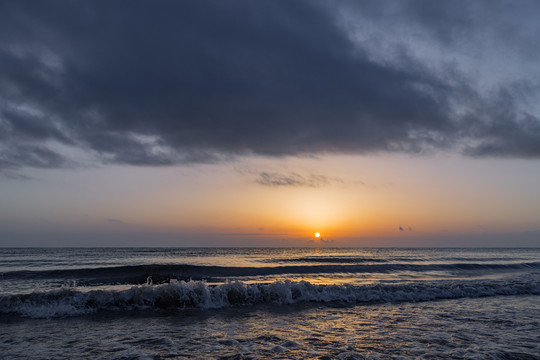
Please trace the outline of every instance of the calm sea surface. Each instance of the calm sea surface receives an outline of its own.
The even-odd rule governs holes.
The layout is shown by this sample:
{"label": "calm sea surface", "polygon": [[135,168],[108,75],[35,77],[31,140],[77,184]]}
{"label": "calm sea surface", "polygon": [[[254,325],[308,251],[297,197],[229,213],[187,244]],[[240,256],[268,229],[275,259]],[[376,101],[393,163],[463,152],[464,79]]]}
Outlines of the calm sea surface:
{"label": "calm sea surface", "polygon": [[540,249],[374,249],[148,248],[69,248],[0,249],[0,359],[69,359],[74,358],[117,359],[214,358],[237,359],[350,359],[437,358],[540,359]]}

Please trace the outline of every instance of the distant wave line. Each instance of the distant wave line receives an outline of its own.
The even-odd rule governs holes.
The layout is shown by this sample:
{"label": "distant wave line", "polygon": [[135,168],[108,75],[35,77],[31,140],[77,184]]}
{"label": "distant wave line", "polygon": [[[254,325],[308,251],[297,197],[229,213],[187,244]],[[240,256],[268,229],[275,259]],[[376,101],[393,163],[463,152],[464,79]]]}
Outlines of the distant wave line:
{"label": "distant wave line", "polygon": [[14,280],[73,279],[94,279],[103,282],[140,284],[146,282],[147,276],[152,276],[156,283],[164,282],[171,279],[186,280],[202,280],[216,277],[221,278],[244,276],[264,276],[286,274],[321,274],[344,273],[383,273],[403,271],[423,272],[428,271],[503,271],[540,269],[540,262],[527,262],[523,263],[501,264],[471,263],[425,264],[402,264],[398,263],[372,264],[355,264],[293,265],[269,267],[239,267],[205,266],[181,264],[160,264],[93,268],[42,270],[23,270],[0,273],[0,279]]}

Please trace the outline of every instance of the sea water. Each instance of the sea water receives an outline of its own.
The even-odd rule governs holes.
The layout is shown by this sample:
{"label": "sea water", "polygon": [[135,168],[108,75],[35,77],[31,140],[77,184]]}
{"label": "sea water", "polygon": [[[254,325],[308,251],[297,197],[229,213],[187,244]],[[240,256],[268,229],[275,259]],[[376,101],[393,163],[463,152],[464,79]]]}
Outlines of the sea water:
{"label": "sea water", "polygon": [[371,249],[287,248],[283,249],[239,248],[109,248],[0,249],[0,359],[59,359],[82,358],[109,359],[221,358],[228,359],[340,359],[443,358],[540,359],[540,249]]}

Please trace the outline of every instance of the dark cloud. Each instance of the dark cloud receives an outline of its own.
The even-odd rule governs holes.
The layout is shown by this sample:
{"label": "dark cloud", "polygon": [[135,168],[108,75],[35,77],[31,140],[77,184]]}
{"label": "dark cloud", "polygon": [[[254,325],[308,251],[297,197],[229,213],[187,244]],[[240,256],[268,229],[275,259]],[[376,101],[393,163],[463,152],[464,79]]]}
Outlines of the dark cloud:
{"label": "dark cloud", "polygon": [[264,172],[260,172],[255,182],[263,186],[276,187],[290,186],[295,187],[319,187],[330,184],[328,183],[332,180],[323,175],[312,174],[306,177],[294,172],[286,174]]}
{"label": "dark cloud", "polygon": [[0,154],[0,169],[15,169],[19,168],[21,164],[28,166],[39,168],[46,168],[65,167],[71,163],[55,152],[45,147],[37,145],[36,146],[30,145],[20,145],[15,147],[5,147]]}
{"label": "dark cloud", "polygon": [[[0,12],[0,168],[66,166],[71,153],[51,147],[51,142],[90,152],[104,162],[151,165],[222,161],[231,157],[254,154],[276,156],[316,153],[366,153],[380,151],[421,152],[430,149],[463,145],[467,154],[477,156],[540,157],[539,117],[520,111],[520,94],[514,89],[507,90],[512,101],[480,95],[466,75],[450,67],[444,73],[411,55],[406,46],[389,62],[374,57],[354,38],[340,16],[343,5],[358,13],[358,18],[385,19],[426,31],[437,45],[453,44],[466,37],[476,38],[492,29],[486,15],[476,25],[482,8],[417,1],[403,3],[399,12],[379,2],[365,2],[360,9],[347,2],[337,4],[308,1],[156,2],[99,0],[82,4],[77,1],[1,2]],[[504,28],[511,31],[507,43],[530,43],[529,21],[521,24],[514,19],[523,12],[513,11]],[[514,7],[539,9],[538,3],[523,2]]]}

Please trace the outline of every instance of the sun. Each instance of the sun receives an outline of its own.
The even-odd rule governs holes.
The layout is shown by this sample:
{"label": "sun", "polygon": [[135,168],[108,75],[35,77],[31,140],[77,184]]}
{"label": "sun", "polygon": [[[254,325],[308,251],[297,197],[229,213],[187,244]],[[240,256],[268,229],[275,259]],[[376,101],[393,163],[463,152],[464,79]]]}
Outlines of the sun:
{"label": "sun", "polygon": [[317,232],[314,234],[316,238],[318,238],[322,235],[318,232]]}

